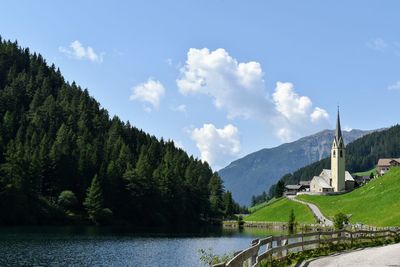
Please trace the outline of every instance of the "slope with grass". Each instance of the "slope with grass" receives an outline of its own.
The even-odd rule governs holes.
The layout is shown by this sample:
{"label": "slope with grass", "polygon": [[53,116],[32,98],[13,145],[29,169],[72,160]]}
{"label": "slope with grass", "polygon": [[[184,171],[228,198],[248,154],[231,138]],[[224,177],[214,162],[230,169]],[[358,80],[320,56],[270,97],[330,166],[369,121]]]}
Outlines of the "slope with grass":
{"label": "slope with grass", "polygon": [[296,222],[303,224],[311,224],[316,223],[312,213],[309,208],[305,205],[289,200],[285,198],[282,198],[256,211],[250,215],[244,218],[245,221],[273,222],[287,222],[292,208],[296,217]]}
{"label": "slope with grass", "polygon": [[376,174],[376,169],[375,167],[367,171],[361,172],[359,172],[353,173],[353,176],[369,176],[371,173]]}
{"label": "slope with grass", "polygon": [[333,196],[322,196],[302,195],[297,198],[317,205],[325,215],[331,218],[336,214],[340,212],[347,214],[351,214],[350,223],[361,223],[376,226],[400,226],[400,167],[391,169],[388,173],[383,176],[373,180],[364,186],[346,194]]}

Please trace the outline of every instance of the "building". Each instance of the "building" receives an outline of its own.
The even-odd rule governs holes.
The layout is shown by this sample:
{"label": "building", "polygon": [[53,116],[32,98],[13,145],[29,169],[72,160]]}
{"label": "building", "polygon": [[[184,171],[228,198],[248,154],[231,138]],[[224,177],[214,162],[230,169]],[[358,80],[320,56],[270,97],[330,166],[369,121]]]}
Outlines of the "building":
{"label": "building", "polygon": [[377,169],[379,175],[382,175],[386,173],[391,167],[396,166],[400,166],[400,158],[383,158],[378,160]]}
{"label": "building", "polygon": [[310,186],[310,181],[300,181],[300,183],[296,185],[286,185],[285,188],[285,192],[284,190],[285,195],[295,195],[299,192],[309,192]]}
{"label": "building", "polygon": [[341,130],[340,121],[339,111],[338,109],[335,134],[332,146],[331,153],[331,170],[324,169],[319,176],[314,176],[311,181],[310,186],[310,191],[316,193],[338,192],[342,192],[352,190],[355,182],[353,178],[349,172],[345,170],[345,159],[346,153],[345,146]]}

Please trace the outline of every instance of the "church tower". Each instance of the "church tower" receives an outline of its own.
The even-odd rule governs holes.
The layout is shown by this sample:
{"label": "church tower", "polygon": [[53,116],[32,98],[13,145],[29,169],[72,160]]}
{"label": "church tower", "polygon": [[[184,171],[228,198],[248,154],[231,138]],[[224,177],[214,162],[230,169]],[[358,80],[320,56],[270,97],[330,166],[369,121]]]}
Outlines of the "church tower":
{"label": "church tower", "polygon": [[331,151],[331,180],[330,182],[335,192],[341,191],[345,191],[345,147],[342,135],[340,124],[339,110],[338,108],[335,134]]}

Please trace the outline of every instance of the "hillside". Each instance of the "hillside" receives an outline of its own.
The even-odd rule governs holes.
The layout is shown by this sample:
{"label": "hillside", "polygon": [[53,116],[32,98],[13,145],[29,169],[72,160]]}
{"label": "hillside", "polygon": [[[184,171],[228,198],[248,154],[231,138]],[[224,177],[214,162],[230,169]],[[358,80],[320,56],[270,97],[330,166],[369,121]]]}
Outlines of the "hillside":
{"label": "hillside", "polygon": [[[274,148],[265,149],[255,152],[233,162],[218,172],[223,180],[226,189],[231,191],[235,200],[244,205],[250,205],[252,195],[257,195],[265,191],[281,177],[286,173],[290,173],[302,167],[319,160],[323,159],[329,155],[334,134],[333,130],[325,130],[316,134],[302,138],[294,142],[284,144]],[[352,130],[348,132],[343,132],[345,142],[349,143],[373,131]]]}
{"label": "hillside", "polygon": [[185,151],[176,148],[173,142],[160,140],[122,121],[117,117],[110,118],[106,110],[84,90],[75,84],[66,82],[60,72],[54,65],[49,66],[40,54],[31,54],[29,49],[20,48],[16,42],[5,41],[0,39],[0,224],[27,224],[64,223],[71,214],[78,218],[90,219],[97,224],[103,220],[149,226],[162,226],[193,223],[219,219],[236,211],[231,195],[223,191],[221,179],[207,164],[188,156]]}
{"label": "hillside", "polygon": [[[399,198],[400,186],[400,168],[393,168],[388,173],[383,176],[373,180],[364,186],[346,194],[334,196],[320,196],[302,195],[297,198],[316,204],[326,216],[331,217],[340,212],[347,214],[351,214],[350,223],[362,223],[375,226],[400,226],[400,202]],[[288,210],[289,206],[284,208]]]}
{"label": "hillside", "polygon": [[287,223],[292,208],[296,217],[296,222],[303,224],[312,224],[316,222],[312,213],[309,208],[305,205],[301,204],[297,202],[291,201],[285,198],[282,198],[256,211],[250,215],[244,218],[245,221],[253,221],[276,222],[282,222]]}

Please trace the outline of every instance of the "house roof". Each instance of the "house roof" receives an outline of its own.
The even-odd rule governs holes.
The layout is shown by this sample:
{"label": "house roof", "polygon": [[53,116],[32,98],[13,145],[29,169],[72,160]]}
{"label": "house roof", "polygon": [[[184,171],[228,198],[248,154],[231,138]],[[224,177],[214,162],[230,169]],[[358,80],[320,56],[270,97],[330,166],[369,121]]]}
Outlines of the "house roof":
{"label": "house roof", "polygon": [[396,162],[400,163],[400,158],[382,158],[378,160],[378,164],[376,164],[380,167],[391,166],[391,162],[393,161],[397,161]]}
{"label": "house roof", "polygon": [[311,181],[300,181],[299,184],[303,186],[310,186]]}
{"label": "house roof", "polygon": [[301,187],[301,185],[286,185],[285,188],[289,190],[299,190]]}
{"label": "house roof", "polygon": [[[332,175],[332,173],[330,169],[323,169],[323,170],[319,176],[323,178],[327,181],[329,181],[331,179]],[[347,171],[345,171],[345,181],[354,181],[354,179],[351,174]]]}
{"label": "house roof", "polygon": [[319,176],[314,176],[312,180],[313,180],[322,188],[332,188],[334,187],[330,186],[324,178]]}

